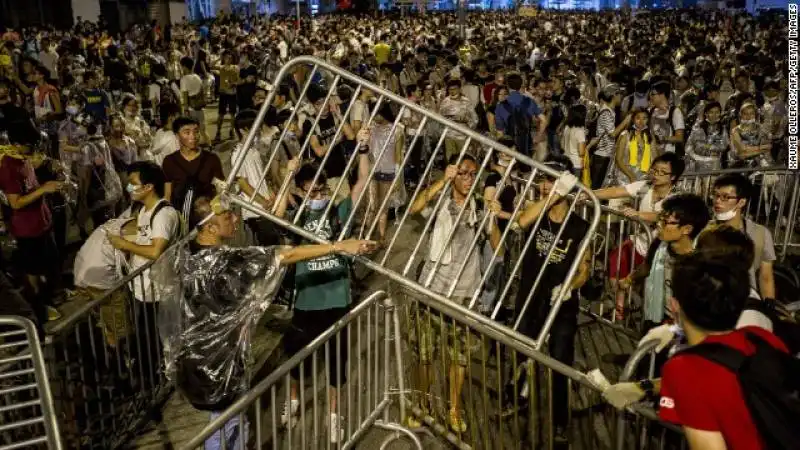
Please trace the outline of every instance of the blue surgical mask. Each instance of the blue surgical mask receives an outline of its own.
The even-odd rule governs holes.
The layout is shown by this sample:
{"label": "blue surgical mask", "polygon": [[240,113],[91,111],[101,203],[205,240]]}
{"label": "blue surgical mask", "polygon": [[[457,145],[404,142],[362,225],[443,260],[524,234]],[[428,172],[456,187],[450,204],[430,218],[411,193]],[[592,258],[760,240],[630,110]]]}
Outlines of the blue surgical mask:
{"label": "blue surgical mask", "polygon": [[78,114],[79,112],[79,108],[76,106],[67,106],[66,111],[69,115],[73,116]]}
{"label": "blue surgical mask", "polygon": [[140,186],[129,183],[126,187],[126,191],[130,194],[135,193],[138,189],[139,191]]}
{"label": "blue surgical mask", "polygon": [[329,198],[324,198],[320,199],[310,199],[308,203],[309,209],[313,211],[319,211],[325,209],[328,204],[330,200]]}

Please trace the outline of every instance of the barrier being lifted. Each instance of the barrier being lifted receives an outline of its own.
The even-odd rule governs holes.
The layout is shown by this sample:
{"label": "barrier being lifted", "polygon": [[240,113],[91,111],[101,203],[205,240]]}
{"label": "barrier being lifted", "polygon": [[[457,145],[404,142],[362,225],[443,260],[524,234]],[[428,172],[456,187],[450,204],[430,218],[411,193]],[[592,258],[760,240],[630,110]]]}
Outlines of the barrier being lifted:
{"label": "barrier being lifted", "polygon": [[[421,449],[429,432],[461,448],[521,448],[526,445],[553,445],[552,405],[569,400],[553,397],[552,383],[572,385],[569,396],[579,395],[585,402],[599,403],[596,386],[582,373],[545,355],[548,334],[600,220],[600,204],[588,188],[577,184],[568,198],[568,217],[548,231],[557,243],[569,222],[584,216],[589,230],[577,244],[577,253],[560,288],[556,290],[550,312],[536,336],[525,336],[508,327],[493,320],[502,308],[517,299],[524,312],[534,299],[530,292],[517,292],[518,279],[529,276],[535,292],[556,250],[555,244],[543,248],[546,262],[534,273],[522,273],[522,257],[532,244],[532,236],[544,226],[541,213],[526,234],[506,225],[496,246],[486,246],[480,234],[496,220],[497,211],[448,201],[455,185],[445,179],[441,195],[428,201],[428,213],[421,218],[398,205],[414,205],[427,187],[441,179],[445,161],[476,160],[476,173],[454,175],[467,188],[466,199],[481,198],[483,204],[498,201],[503,188],[513,185],[517,190],[513,206],[502,212],[513,224],[534,198],[554,204],[554,189],[547,196],[537,195],[537,183],[544,177],[555,179],[561,174],[478,133],[463,124],[438,115],[324,61],[306,56],[289,61],[279,72],[272,86],[279,86],[292,72],[305,75],[296,104],[268,146],[256,138],[268,108],[263,106],[243,147],[250,152],[259,151],[266,161],[255,192],[266,186],[280,198],[286,191],[298,194],[294,217],[277,217],[277,208],[268,211],[251,196],[238,193],[233,185],[243,170],[245,151],[235,162],[226,183],[228,199],[244,209],[265,218],[308,241],[321,243],[345,239],[350,233],[365,239],[383,238],[384,248],[372,259],[357,257],[355,262],[383,279],[386,294],[376,293],[356,305],[347,316],[280,367],[206,427],[186,448],[199,448],[207,439],[240,448],[254,444],[274,448],[320,448],[335,431],[326,418],[333,410],[343,418],[342,431],[333,448],[353,448],[365,439],[369,448],[382,448],[393,438],[406,439]],[[320,226],[302,226],[300,218],[309,205],[311,192],[297,191],[287,162],[297,158],[319,164],[312,184],[317,187],[327,172],[330,198],[350,197],[353,206],[335,236]],[[348,177],[358,165],[358,147],[342,154],[341,140],[352,140],[356,133],[348,122],[358,99],[367,92],[376,99],[357,120],[372,131],[370,161],[365,190],[352,196],[348,191]],[[438,213],[447,207],[455,224],[468,223],[473,231],[464,238],[461,224],[437,235],[438,247],[430,244]],[[501,159],[506,171],[497,171],[500,179],[494,198],[486,198],[479,184]],[[300,383],[300,427],[281,415],[292,404],[286,390]],[[343,385],[330,378],[340,375],[336,354],[346,349],[349,354]],[[372,425],[392,431],[372,447]],[[486,261],[477,276],[470,264],[482,253]],[[454,246],[460,255],[443,265],[443,253]],[[333,384],[340,398],[331,398],[323,387]],[[447,283],[433,282],[434,276],[447,270]],[[498,280],[491,276],[500,265],[507,275]],[[390,207],[398,211],[392,224],[387,217]],[[576,199],[581,192],[590,200],[581,205]],[[468,284],[468,295],[452,295]],[[487,301],[483,295],[490,287],[496,293]],[[276,90],[271,91],[264,104],[271,105]],[[248,438],[229,439],[243,430]],[[330,201],[323,214],[330,214],[335,202]],[[477,313],[478,306],[489,307],[486,315]],[[521,405],[519,393],[528,399]]]}

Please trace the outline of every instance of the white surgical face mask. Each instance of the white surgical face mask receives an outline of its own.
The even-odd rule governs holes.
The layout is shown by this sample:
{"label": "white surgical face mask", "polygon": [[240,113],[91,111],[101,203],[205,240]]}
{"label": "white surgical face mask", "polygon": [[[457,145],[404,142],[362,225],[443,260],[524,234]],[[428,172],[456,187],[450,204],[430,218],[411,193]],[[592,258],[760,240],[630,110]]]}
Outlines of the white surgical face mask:
{"label": "white surgical face mask", "polygon": [[736,210],[734,209],[729,210],[731,211],[716,213],[715,216],[716,220],[721,221],[726,221],[730,220],[734,218],[736,214]]}
{"label": "white surgical face mask", "polygon": [[79,110],[79,108],[75,106],[67,106],[66,111],[68,114],[73,116],[78,114]]}
{"label": "white surgical face mask", "polygon": [[325,198],[321,198],[323,199],[310,199],[308,203],[309,207],[310,210],[317,211],[323,210],[328,204],[330,200],[331,199]]}
{"label": "white surgical face mask", "polygon": [[743,124],[753,124],[757,121],[754,118],[752,119],[742,119],[741,122]]}

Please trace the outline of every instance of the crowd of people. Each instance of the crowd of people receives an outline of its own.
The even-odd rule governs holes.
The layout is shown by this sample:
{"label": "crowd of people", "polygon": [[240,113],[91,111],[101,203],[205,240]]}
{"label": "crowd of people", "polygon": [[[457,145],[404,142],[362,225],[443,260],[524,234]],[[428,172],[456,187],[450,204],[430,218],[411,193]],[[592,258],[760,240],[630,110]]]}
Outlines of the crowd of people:
{"label": "crowd of people", "polygon": [[[623,293],[631,286],[642,285],[646,329],[662,330],[665,322],[683,324],[690,346],[733,329],[748,297],[769,304],[776,296],[772,265],[777,256],[769,229],[744,216],[756,189],[749,178],[731,174],[714,180],[713,202],[678,190],[683,172],[773,166],[786,160],[787,98],[786,26],[780,15],[759,17],[689,10],[662,12],[540,12],[533,18],[493,12],[468,14],[463,25],[451,14],[388,16],[336,15],[294,19],[222,16],[208,24],[140,25],[117,35],[83,21],[70,30],[39,28],[3,31],[0,52],[0,184],[6,233],[17,243],[13,260],[2,268],[16,276],[39,324],[58,317],[59,292],[85,288],[97,296],[126,274],[156,260],[190,229],[199,229],[194,254],[231,236],[238,219],[213,200],[229,162],[244,158],[235,180],[240,191],[263,209],[334,242],[352,232],[351,213],[368,183],[371,196],[411,215],[435,216],[428,252],[418,274],[419,283],[465,306],[480,296],[479,311],[491,315],[499,307],[518,324],[521,332],[536,339],[589,225],[570,211],[567,196],[579,180],[625,215],[645,223],[658,233],[652,244],[635,235],[612,253],[608,273],[616,288],[615,318],[629,315]],[[519,193],[505,179],[512,157],[495,153],[487,177],[478,177],[481,147],[472,142],[464,153],[466,136],[448,131],[435,177],[423,180],[422,172],[444,130],[431,120],[417,133],[423,117],[378,100],[379,93],[342,83],[328,96],[332,75],[298,64],[281,84],[271,84],[277,68],[297,55],[314,55],[446,118],[481,133],[560,172],[562,176],[537,178],[538,196],[515,217],[512,212]],[[349,260],[339,253],[368,253],[388,243],[389,209],[379,209],[375,242],[354,241],[288,259],[295,263],[293,330],[284,342],[291,355],[348,312],[351,301]],[[683,425],[692,448],[760,448],[763,438],[734,389],[694,389],[690,399],[677,378],[686,375],[691,355],[670,360],[664,370],[662,417]],[[573,279],[549,334],[549,354],[565,363],[573,364],[580,289],[590,274],[588,254]],[[522,277],[516,302],[497,304],[507,271],[500,236],[507,227],[534,231],[533,246],[523,257],[522,273],[548,272],[536,287],[532,277]],[[694,248],[709,223],[711,236],[738,233],[750,244],[748,264],[730,268]],[[458,403],[466,362],[457,354],[450,368],[449,426],[459,434],[468,430]],[[260,215],[245,210],[241,217],[261,247],[287,242],[281,230]],[[555,376],[555,435],[564,440],[568,414],[566,377]],[[60,272],[68,261],[69,229],[77,229],[83,244],[74,261],[74,286],[65,285]],[[272,99],[252,150],[242,155],[243,145],[269,95]],[[423,391],[433,350],[430,337],[419,337]],[[670,282],[676,277],[696,280],[707,298],[701,301]],[[485,253],[499,255],[501,261],[486,265],[469,243],[485,239]],[[729,333],[736,349],[752,354],[746,331]],[[419,194],[410,200],[391,187],[398,176],[404,179],[402,192],[422,184]],[[287,423],[300,406],[294,388],[282,418]],[[341,419],[332,406],[330,439],[341,439]],[[145,285],[133,288],[136,301],[154,303]],[[689,412],[699,397],[709,412],[703,418]],[[234,146],[226,162],[217,151],[224,140]],[[786,350],[776,337],[756,332],[774,347]],[[333,374],[334,389],[346,381],[346,373]],[[219,403],[201,406],[217,412],[226,405]],[[216,124],[205,116],[216,106]],[[733,402],[739,415],[728,421]]]}

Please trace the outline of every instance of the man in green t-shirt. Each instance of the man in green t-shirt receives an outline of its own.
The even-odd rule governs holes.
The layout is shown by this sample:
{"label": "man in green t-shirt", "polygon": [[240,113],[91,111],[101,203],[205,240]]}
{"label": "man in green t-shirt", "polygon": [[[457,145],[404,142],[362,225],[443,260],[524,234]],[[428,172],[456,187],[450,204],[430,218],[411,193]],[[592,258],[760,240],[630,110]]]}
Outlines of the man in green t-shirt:
{"label": "man in green t-shirt", "polygon": [[[350,271],[350,258],[335,254],[330,254],[322,257],[298,263],[296,267],[295,280],[296,297],[291,327],[283,339],[286,355],[291,356],[301,350],[327,329],[348,313],[351,304]],[[295,173],[294,180],[299,195],[308,196],[308,201],[302,209],[297,224],[322,239],[333,242],[349,237],[350,230],[345,228],[354,203],[366,186],[369,175],[369,160],[367,143],[369,139],[369,129],[361,129],[357,137],[358,179],[350,189],[350,195],[337,203],[331,204],[339,198],[329,188],[324,170],[314,163],[301,165],[297,159],[289,162],[290,172]],[[344,435],[336,401],[336,390],[346,382],[347,344],[347,328],[341,331],[340,347],[330,350],[334,356],[329,364],[330,436],[332,444],[339,442]],[[297,373],[292,373],[291,400],[285,405],[281,420],[286,425],[297,414],[299,407]],[[275,214],[279,217],[285,217],[290,194],[288,190],[279,200]],[[305,364],[306,376],[313,376],[310,371],[312,364]]]}

